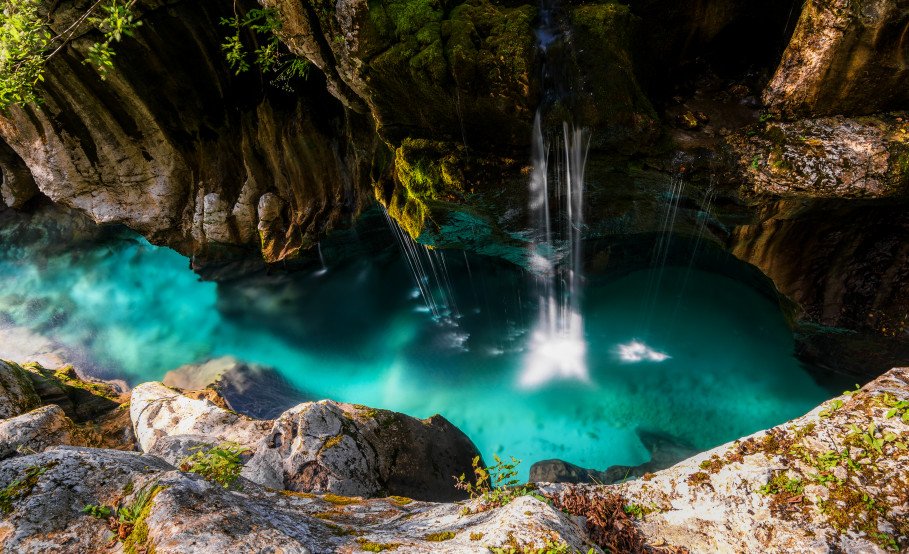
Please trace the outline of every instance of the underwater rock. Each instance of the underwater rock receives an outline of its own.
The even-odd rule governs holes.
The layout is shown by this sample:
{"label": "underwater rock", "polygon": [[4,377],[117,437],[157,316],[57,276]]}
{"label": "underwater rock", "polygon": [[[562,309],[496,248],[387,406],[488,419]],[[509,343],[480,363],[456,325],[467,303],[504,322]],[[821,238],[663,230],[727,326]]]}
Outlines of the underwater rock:
{"label": "underwater rock", "polygon": [[11,418],[28,412],[41,406],[41,399],[38,395],[27,373],[16,363],[0,359],[0,419]]}
{"label": "underwater rock", "polygon": [[899,0],[812,0],[805,3],[798,24],[773,78],[763,93],[763,101],[770,109],[781,112],[788,117],[830,115],[834,114],[861,115],[903,107],[909,96],[906,85],[909,72],[906,63],[905,31],[909,21],[909,6]]}
{"label": "underwater rock", "polygon": [[210,389],[224,401],[227,409],[258,419],[272,419],[278,416],[285,410],[302,402],[312,400],[311,396],[299,390],[282,376],[273,368],[257,364],[248,364],[229,355],[197,364],[190,364],[168,372],[162,380],[165,385],[187,390]]}
{"label": "underwater rock", "polygon": [[51,446],[67,445],[72,446],[88,446],[97,444],[99,440],[98,433],[78,428],[65,414],[62,409],[55,405],[49,405],[9,419],[0,420],[0,460],[22,454],[40,452]]}
{"label": "underwater rock", "polygon": [[605,472],[585,468],[557,459],[550,459],[537,462],[532,465],[529,471],[529,481],[534,482],[563,483],[607,483]]}
{"label": "underwater rock", "polygon": [[618,483],[639,478],[648,473],[653,473],[667,468],[700,452],[700,450],[659,433],[637,430],[636,432],[641,441],[650,453],[651,459],[647,462],[634,466],[611,466],[604,471],[583,468],[564,461],[555,459],[534,463],[530,470],[530,481],[535,482],[587,483],[608,484]]}

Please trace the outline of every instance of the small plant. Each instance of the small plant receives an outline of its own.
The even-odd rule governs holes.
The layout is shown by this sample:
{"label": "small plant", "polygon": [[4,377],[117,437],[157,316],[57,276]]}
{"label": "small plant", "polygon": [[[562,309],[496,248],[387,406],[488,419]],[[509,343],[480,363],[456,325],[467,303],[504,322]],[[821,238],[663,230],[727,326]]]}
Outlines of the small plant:
{"label": "small plant", "polygon": [[[183,460],[180,466],[181,471],[196,473],[211,481],[218,483],[225,488],[229,488],[239,476],[242,470],[241,455],[250,450],[236,442],[226,442],[204,451],[200,450],[202,446],[191,448],[198,451]],[[242,490],[239,486],[236,490]]]}
{"label": "small plant", "polygon": [[752,159],[751,164],[748,169],[758,169],[760,164],[761,156],[759,155],[755,155]]}
{"label": "small plant", "polygon": [[[473,470],[475,477],[474,483],[467,480],[464,474],[456,478],[455,488],[468,492],[472,499],[481,499],[488,504],[487,508],[503,506],[518,497],[530,494],[533,490],[532,486],[518,487],[517,472],[516,468],[521,462],[513,457],[510,458],[511,462],[505,462],[496,455],[493,456],[497,464],[489,468],[482,468],[479,464],[480,457],[476,456],[472,461]],[[547,500],[538,495],[533,495],[539,499]]]}
{"label": "small plant", "polygon": [[832,416],[834,412],[841,408],[845,403],[841,400],[833,400],[828,407],[823,410],[819,412],[818,417],[823,418],[827,418]]}
{"label": "small plant", "polygon": [[805,489],[801,479],[790,479],[783,474],[779,474],[772,480],[768,483],[760,487],[757,492],[763,495],[774,495],[788,493],[794,495],[801,495]]}
{"label": "small plant", "polygon": [[254,59],[252,63],[264,71],[269,71],[276,75],[273,84],[287,90],[289,79],[296,77],[306,77],[311,63],[304,58],[292,55],[287,60],[281,50],[280,34],[283,26],[283,20],[278,8],[266,8],[264,9],[251,9],[242,19],[238,14],[231,18],[222,18],[219,24],[234,28],[234,34],[226,38],[226,42],[221,45],[228,63],[237,75],[249,71],[251,67],[246,48],[241,38],[241,33],[244,28],[248,29],[263,40],[263,44],[253,51]]}
{"label": "small plant", "polygon": [[431,542],[440,542],[450,540],[455,538],[456,533],[451,531],[441,532],[431,533],[424,536],[423,540]]}
{"label": "small plant", "polygon": [[89,21],[97,26],[103,33],[105,41],[99,43],[95,43],[89,48],[88,57],[83,63],[95,66],[102,80],[106,78],[108,70],[113,67],[113,57],[115,53],[111,46],[111,42],[120,42],[123,36],[134,37],[134,30],[143,24],[135,18],[131,10],[136,0],[132,0],[127,3],[122,3],[118,0],[111,0],[111,4],[100,6],[105,13],[100,17],[90,17]]}
{"label": "small plant", "polygon": [[[145,532],[134,531],[145,527],[144,518],[148,513],[153,498],[162,489],[158,486],[159,480],[147,483],[137,491],[132,501],[128,504],[114,508],[102,505],[86,505],[81,511],[91,517],[108,521],[108,529],[115,533],[111,538],[111,543],[115,545],[117,541],[123,541],[127,552],[135,551],[128,549],[130,545],[134,546],[137,542],[141,543],[145,541]],[[132,489],[131,482],[128,488]]]}
{"label": "small plant", "polygon": [[400,543],[379,543],[371,542],[363,538],[361,538],[356,540],[362,551],[379,552],[386,550],[393,550],[402,544]]}
{"label": "small plant", "polygon": [[22,479],[18,479],[13,481],[0,491],[0,511],[8,514],[13,511],[13,502],[21,498],[28,496],[37,484],[39,477],[56,464],[56,462],[51,462],[43,466],[28,466],[25,471]]}
{"label": "small plant", "polygon": [[118,520],[121,524],[130,525],[135,525],[138,520],[141,513],[151,501],[156,491],[158,484],[158,479],[153,482],[145,485],[137,491],[134,499],[130,504],[120,507],[117,511]]}
{"label": "small plant", "polygon": [[90,504],[85,506],[82,510],[82,512],[87,514],[92,517],[98,519],[103,519],[105,520],[112,516],[113,512],[111,508],[103,505],[92,505]]}
{"label": "small plant", "polygon": [[645,511],[643,507],[637,504],[627,504],[622,507],[626,514],[632,515],[634,517],[638,519],[643,519],[645,515]]}

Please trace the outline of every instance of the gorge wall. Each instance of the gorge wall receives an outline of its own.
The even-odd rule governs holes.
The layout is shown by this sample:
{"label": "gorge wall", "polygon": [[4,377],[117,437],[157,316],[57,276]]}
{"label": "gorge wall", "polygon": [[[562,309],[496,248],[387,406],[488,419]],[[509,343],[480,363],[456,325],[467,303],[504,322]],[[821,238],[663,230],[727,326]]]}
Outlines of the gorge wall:
{"label": "gorge wall", "polygon": [[[281,39],[291,53],[311,62],[310,76],[275,85],[276,75],[253,72],[236,75],[220,48],[229,30],[219,20],[260,7],[256,2],[142,0],[134,7],[143,24],[135,38],[118,43],[114,67],[104,79],[81,61],[100,34],[89,22],[79,24],[74,41],[49,61],[41,106],[15,107],[0,116],[1,195],[8,206],[22,208],[37,194],[78,209],[101,223],[122,223],[192,258],[196,269],[234,259],[262,259],[270,263],[305,259],[327,232],[352,226],[361,211],[379,202],[413,238],[435,246],[465,248],[525,263],[528,155],[534,111],[546,104],[549,126],[565,117],[592,130],[588,239],[657,231],[655,191],[661,192],[668,173],[683,171],[690,181],[679,232],[693,233],[709,187],[719,190],[708,239],[771,276],[779,291],[801,305],[800,332],[817,338],[810,325],[844,329],[861,341],[904,349],[909,278],[904,245],[909,156],[906,109],[909,10],[894,0],[777,0],[757,6],[740,0],[706,0],[678,5],[660,0],[564,3],[555,12],[566,81],[575,83],[569,94],[553,99],[541,87],[545,62],[537,48],[538,6],[514,1],[328,1],[263,0],[263,6],[278,9],[283,21]],[[47,3],[49,26],[60,33],[90,4],[78,1]],[[247,30],[242,38],[253,50],[261,39]],[[829,349],[825,340],[803,347],[805,352]]]}

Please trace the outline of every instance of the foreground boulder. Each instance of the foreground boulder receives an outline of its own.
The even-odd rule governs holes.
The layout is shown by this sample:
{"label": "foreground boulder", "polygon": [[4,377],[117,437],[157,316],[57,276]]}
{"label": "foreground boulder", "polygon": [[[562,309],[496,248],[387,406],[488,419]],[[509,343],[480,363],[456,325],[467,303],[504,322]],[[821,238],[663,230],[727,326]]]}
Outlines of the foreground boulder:
{"label": "foreground boulder", "polygon": [[0,420],[0,459],[5,459],[21,453],[40,452],[49,447],[60,445],[88,446],[100,444],[100,434],[87,429],[79,428],[67,417],[62,409],[55,405],[49,405],[10,419]]}
{"label": "foreground boulder", "polygon": [[0,464],[0,486],[21,480],[23,485],[0,492],[0,546],[6,552],[105,552],[110,545],[109,521],[90,517],[81,510],[87,505],[133,507],[142,491],[152,491],[152,498],[132,527],[122,528],[121,544],[127,552],[185,553],[246,552],[320,553],[392,550],[396,552],[481,552],[488,548],[514,545],[541,548],[551,544],[589,551],[580,522],[538,499],[524,496],[497,510],[465,514],[478,508],[476,502],[467,505],[426,503],[399,497],[370,500],[329,495],[323,497],[273,491],[245,481],[242,492],[222,487],[194,474],[180,472],[153,456],[99,449],[60,447],[38,455],[17,458]]}
{"label": "foreground boulder", "polygon": [[363,496],[399,495],[428,500],[453,500],[464,495],[454,487],[454,475],[473,474],[471,462],[479,454],[470,439],[441,416],[420,420],[399,413],[326,400],[299,404],[272,420],[256,420],[219,407],[208,399],[194,398],[158,383],[146,383],[134,388],[130,410],[141,450],[159,455],[176,465],[200,446],[234,442],[247,449],[250,457],[241,475],[252,481],[272,488],[308,493],[327,493]]}
{"label": "foreground boulder", "polygon": [[[54,447],[44,452],[0,461],[0,547],[5,552],[100,552],[109,551],[173,553],[258,552],[312,553],[377,551],[462,553],[493,552],[652,552],[677,554],[691,552],[884,552],[909,548],[909,445],[909,368],[895,369],[863,388],[830,401],[795,420],[694,457],[668,469],[620,485],[538,484],[497,491],[496,496],[455,503],[428,503],[396,495],[378,499],[277,490],[241,478],[223,483],[211,475],[183,472],[154,455],[88,448]],[[333,430],[339,424],[342,438],[326,450],[346,451],[352,440],[371,441],[369,421],[381,423],[392,414],[325,401],[300,405],[281,416],[266,437],[294,443],[284,461],[302,460],[304,448],[322,448],[310,433]],[[146,384],[145,398],[152,403],[198,402],[159,385]],[[98,516],[118,508],[136,514],[127,524],[85,514],[88,506]],[[156,447],[171,440],[189,443],[201,439],[185,434],[158,437]],[[256,457],[278,447],[259,443]],[[161,399],[151,399],[148,392],[163,389]]]}

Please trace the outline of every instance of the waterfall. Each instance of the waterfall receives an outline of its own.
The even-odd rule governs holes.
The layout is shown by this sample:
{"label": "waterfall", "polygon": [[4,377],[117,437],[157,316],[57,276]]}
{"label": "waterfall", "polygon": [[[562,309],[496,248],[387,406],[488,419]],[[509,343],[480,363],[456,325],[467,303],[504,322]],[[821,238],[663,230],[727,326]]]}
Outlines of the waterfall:
{"label": "waterfall", "polygon": [[[581,309],[582,283],[581,269],[582,259],[581,247],[584,199],[584,179],[589,143],[587,133],[564,122],[561,135],[557,137],[553,173],[555,182],[550,184],[550,146],[544,139],[539,111],[534,124],[529,207],[533,223],[533,246],[531,264],[535,272],[539,306],[538,320],[532,334],[526,363],[519,382],[525,388],[535,387],[557,378],[573,378],[588,381],[583,319]],[[552,224],[554,214],[558,223],[554,231]],[[551,196],[557,203],[553,211]]]}
{"label": "waterfall", "polygon": [[529,209],[533,226],[533,242],[530,265],[535,274],[539,310],[538,319],[530,340],[528,355],[520,379],[520,386],[533,388],[555,379],[570,379],[589,380],[586,359],[586,345],[581,305],[583,283],[581,274],[582,260],[581,242],[583,233],[584,177],[589,147],[589,137],[587,131],[563,121],[561,133],[554,133],[553,146],[544,136],[542,115],[547,106],[566,101],[572,93],[571,81],[566,75],[567,64],[560,59],[563,49],[557,46],[566,39],[566,28],[560,20],[555,0],[541,0],[539,24],[536,31],[538,49],[543,59],[544,100],[535,116],[532,141]]}
{"label": "waterfall", "polygon": [[416,242],[397,224],[384,207],[381,208],[390,229],[395,237],[419,292],[414,293],[422,296],[427,308],[437,322],[455,323],[460,316],[455,299],[446,261],[443,253]]}

